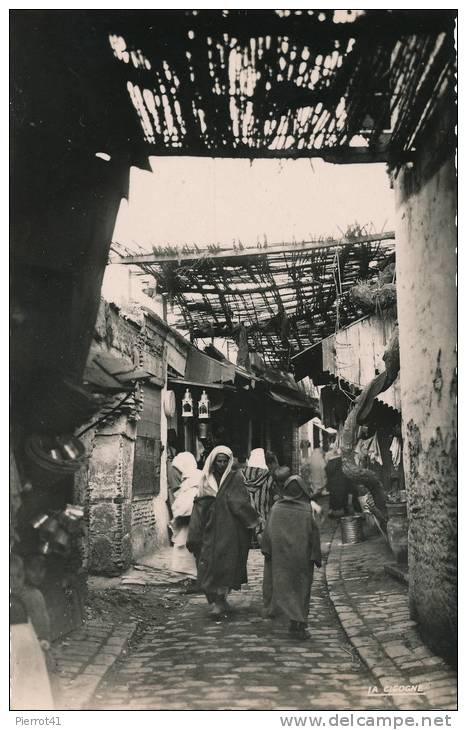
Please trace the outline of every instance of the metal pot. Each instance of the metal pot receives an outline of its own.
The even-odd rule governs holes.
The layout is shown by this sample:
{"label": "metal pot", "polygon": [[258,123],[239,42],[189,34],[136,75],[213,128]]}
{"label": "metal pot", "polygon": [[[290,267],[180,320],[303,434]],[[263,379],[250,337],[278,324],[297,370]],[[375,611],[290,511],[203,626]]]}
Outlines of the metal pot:
{"label": "metal pot", "polygon": [[358,515],[345,516],[340,519],[342,538],[342,544],[352,544],[361,542],[364,540],[363,529],[363,515],[357,514]]}

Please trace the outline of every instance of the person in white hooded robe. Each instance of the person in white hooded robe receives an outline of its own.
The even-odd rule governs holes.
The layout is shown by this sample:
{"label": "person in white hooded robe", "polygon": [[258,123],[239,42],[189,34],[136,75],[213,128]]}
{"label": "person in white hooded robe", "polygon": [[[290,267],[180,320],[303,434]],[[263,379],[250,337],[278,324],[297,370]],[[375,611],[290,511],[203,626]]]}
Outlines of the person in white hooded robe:
{"label": "person in white hooded robe", "polygon": [[175,457],[174,465],[181,474],[182,479],[179,487],[176,492],[172,507],[173,518],[169,525],[172,533],[173,550],[171,564],[171,569],[175,572],[184,574],[192,579],[196,579],[197,571],[195,558],[187,549],[186,544],[190,519],[192,513],[194,500],[198,492],[198,487],[202,473],[197,467],[195,457],[189,452],[182,452]]}

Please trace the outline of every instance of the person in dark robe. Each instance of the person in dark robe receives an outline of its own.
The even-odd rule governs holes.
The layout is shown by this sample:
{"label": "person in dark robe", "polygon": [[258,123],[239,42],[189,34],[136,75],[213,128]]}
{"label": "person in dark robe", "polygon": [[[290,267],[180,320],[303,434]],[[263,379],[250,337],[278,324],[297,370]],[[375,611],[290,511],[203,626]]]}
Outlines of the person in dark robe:
{"label": "person in dark robe", "polygon": [[280,466],[275,469],[274,474],[274,489],[273,500],[274,502],[278,500],[282,497],[282,491],[285,484],[288,479],[291,475],[291,469],[287,466]]}
{"label": "person in dark robe", "polygon": [[243,470],[243,475],[252,506],[260,516],[261,520],[256,529],[252,538],[252,542],[251,547],[255,548],[259,547],[259,541],[262,529],[266,522],[273,503],[273,490],[274,478],[266,463],[264,450],[261,448],[255,448],[251,453],[246,466]]}
{"label": "person in dark robe", "polygon": [[349,513],[349,498],[351,494],[351,486],[350,481],[345,475],[343,470],[342,454],[335,441],[329,450],[326,454],[326,468],[327,486],[329,493],[329,507],[328,516],[339,518]]}
{"label": "person in dark robe", "polygon": [[270,616],[283,615],[290,620],[289,631],[295,638],[308,639],[307,623],[314,566],[321,567],[321,553],[319,528],[315,522],[310,502],[311,494],[307,485],[299,475],[292,475],[285,483],[280,500],[276,502],[272,509],[262,537],[261,549],[265,557],[263,581],[263,597],[266,615]]}
{"label": "person in dark robe", "polygon": [[195,499],[188,532],[187,547],[196,557],[198,572],[198,584],[204,592],[211,607],[211,616],[215,619],[220,619],[226,616],[230,609],[226,599],[230,590],[238,590],[247,580],[247,561],[252,532],[259,523],[259,516],[251,504],[242,474],[238,471],[233,471],[233,453],[227,446],[217,446],[209,455],[204,466],[197,495]]}
{"label": "person in dark robe", "polygon": [[271,451],[266,451],[265,458],[266,465],[270,474],[272,478],[272,484],[271,488],[272,498],[272,503],[281,496],[280,495],[279,485],[276,478],[276,473],[280,466],[278,459],[275,453]]}

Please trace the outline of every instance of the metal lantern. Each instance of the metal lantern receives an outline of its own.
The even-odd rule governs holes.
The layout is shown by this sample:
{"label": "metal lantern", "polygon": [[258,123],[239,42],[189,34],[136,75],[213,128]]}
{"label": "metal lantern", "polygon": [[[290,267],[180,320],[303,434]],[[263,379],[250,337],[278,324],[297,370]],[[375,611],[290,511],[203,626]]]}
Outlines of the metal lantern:
{"label": "metal lantern", "polygon": [[200,439],[206,439],[208,435],[208,428],[209,426],[207,422],[201,422],[199,423],[198,424],[198,434]]}
{"label": "metal lantern", "polygon": [[198,418],[201,420],[205,420],[209,419],[210,415],[210,404],[208,396],[204,389],[201,396],[201,398],[198,403]]}
{"label": "metal lantern", "polygon": [[184,397],[182,401],[182,417],[187,418],[193,417],[193,401],[191,393],[189,389],[186,390]]}

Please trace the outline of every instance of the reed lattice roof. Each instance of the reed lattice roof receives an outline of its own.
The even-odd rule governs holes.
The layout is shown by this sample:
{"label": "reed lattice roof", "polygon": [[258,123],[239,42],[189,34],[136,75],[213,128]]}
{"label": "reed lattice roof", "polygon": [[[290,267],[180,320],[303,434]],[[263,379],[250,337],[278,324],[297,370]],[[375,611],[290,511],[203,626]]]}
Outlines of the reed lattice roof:
{"label": "reed lattice roof", "polygon": [[17,10],[12,12],[12,45],[15,61],[12,89],[13,132],[36,156],[57,147],[89,153],[103,153],[144,167],[149,155],[198,155],[228,157],[319,157],[338,162],[386,160],[393,155],[409,153],[431,113],[433,104],[445,88],[454,89],[455,57],[454,38],[455,10],[73,10]]}
{"label": "reed lattice roof", "polygon": [[374,279],[394,253],[394,233],[363,235],[358,233],[340,241],[326,239],[249,249],[243,248],[228,252],[211,247],[207,249],[161,250],[156,248],[153,254],[126,256],[118,261],[128,264],[137,264],[145,273],[155,276],[158,291],[167,294],[177,316],[176,327],[189,331],[191,338],[227,337],[238,340],[241,325],[245,326],[250,348],[262,354],[267,363],[288,369],[291,357],[333,333],[337,325],[345,325],[361,316],[362,312],[348,297],[349,289],[361,279]]}
{"label": "reed lattice roof", "polygon": [[[138,115],[144,140],[154,155],[171,154],[256,157],[278,157],[323,156],[338,161],[356,160],[361,152],[369,159],[385,159],[384,132],[390,130],[392,113],[399,98],[420,92],[418,81],[430,91],[434,80],[448,72],[449,49],[453,47],[452,36],[439,41],[439,35],[453,26],[452,12],[440,11],[245,10],[185,10],[112,14],[109,40],[130,101]],[[396,100],[389,86],[389,64],[398,41],[413,37],[399,49],[395,60],[399,90]],[[398,135],[409,128],[408,118],[399,120]],[[435,50],[438,57],[426,77],[422,79]]]}
{"label": "reed lattice roof", "polygon": [[[49,224],[50,199],[67,202],[60,207],[70,226],[70,237],[57,236],[60,246],[53,248],[53,266],[59,266],[61,250],[73,245],[77,262],[83,254],[79,237],[92,238],[76,222],[99,215],[112,217],[107,209],[99,204],[104,177],[102,160],[110,162],[114,185],[126,193],[126,171],[130,165],[147,166],[149,155],[198,155],[226,157],[318,157],[337,162],[387,160],[392,168],[409,161],[441,95],[453,92],[455,68],[455,10],[376,10],[354,11],[314,10],[15,10],[12,14],[12,44],[14,63],[11,92],[13,165],[13,185],[19,192],[13,204],[17,243],[30,258],[48,248],[53,237],[45,234]],[[252,257],[207,256],[184,267],[170,260],[140,266],[156,273],[159,286],[171,293],[192,336],[233,333],[239,322],[246,322],[250,343],[257,346],[271,362],[287,363],[291,354],[330,334],[337,318],[335,249],[319,246],[312,250],[272,251]],[[339,256],[343,294],[339,310],[342,325],[353,317],[353,309],[344,292],[359,278],[366,278],[386,256],[386,243],[376,240],[342,246]],[[449,120],[439,126],[441,147],[452,140],[454,124]],[[90,193],[77,207],[70,170],[75,172],[74,184]]]}

